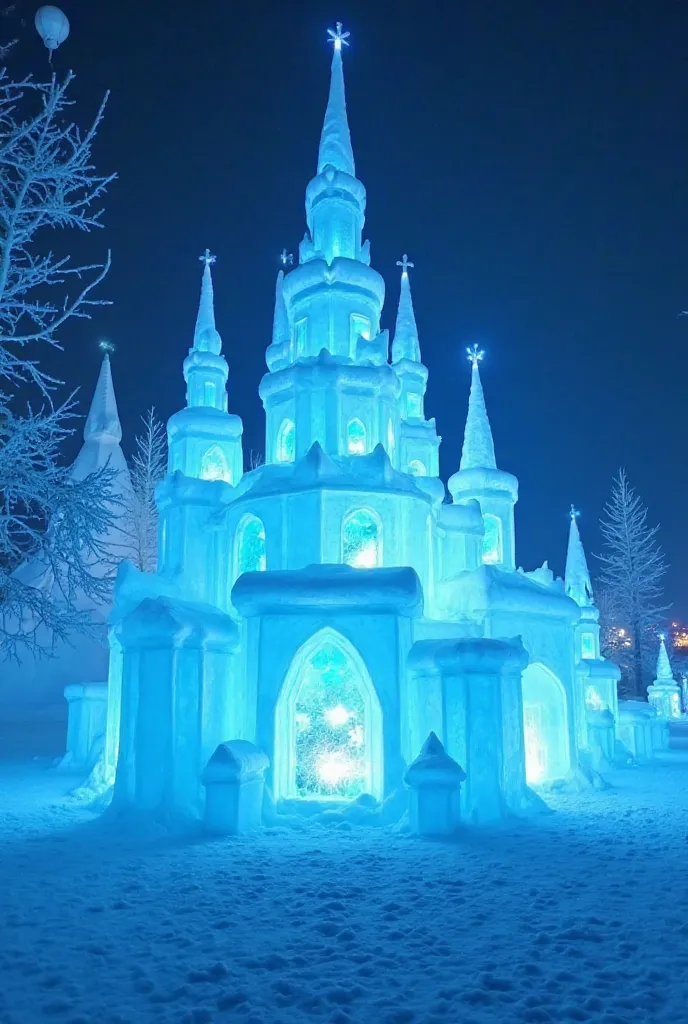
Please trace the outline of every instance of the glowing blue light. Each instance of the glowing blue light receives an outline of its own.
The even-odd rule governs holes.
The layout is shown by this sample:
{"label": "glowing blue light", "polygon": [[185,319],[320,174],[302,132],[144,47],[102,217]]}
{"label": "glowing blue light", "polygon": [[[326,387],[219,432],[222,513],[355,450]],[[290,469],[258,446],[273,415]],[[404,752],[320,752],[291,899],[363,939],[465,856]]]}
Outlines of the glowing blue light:
{"label": "glowing blue light", "polygon": [[236,569],[237,576],[247,572],[266,571],[265,529],[263,523],[259,518],[253,515],[248,515],[241,522],[236,537],[237,564]]}
{"label": "glowing blue light", "polygon": [[293,462],[295,457],[295,425],[293,421],[285,418],[282,422],[278,431],[276,445],[276,461],[280,463],[286,463]]}
{"label": "glowing blue light", "polygon": [[487,512],[483,517],[485,531],[483,541],[482,558],[483,564],[498,564],[502,562],[502,527],[501,520],[496,516]]}
{"label": "glowing blue light", "polygon": [[222,480],[226,482],[231,482],[231,477],[230,472],[225,454],[219,446],[213,445],[204,455],[201,462],[200,479],[212,481]]}
{"label": "glowing blue light", "polygon": [[470,347],[467,348],[468,358],[472,365],[473,369],[477,369],[479,363],[484,357],[484,350],[479,350],[479,346],[475,343],[472,348]]}
{"label": "glowing blue light", "polygon": [[347,424],[347,447],[349,454],[364,454],[366,451],[366,432],[365,427],[360,419],[354,418]]}
{"label": "glowing blue light", "polygon": [[382,531],[380,522],[374,513],[364,508],[351,513],[345,518],[342,527],[342,558],[344,563],[356,568],[374,568],[382,565]]}
{"label": "glowing blue light", "polygon": [[332,42],[336,51],[341,51],[343,45],[348,46],[349,44],[348,39],[350,36],[350,32],[342,33],[342,23],[338,22],[337,21],[335,29],[328,29],[327,31],[330,43]]}

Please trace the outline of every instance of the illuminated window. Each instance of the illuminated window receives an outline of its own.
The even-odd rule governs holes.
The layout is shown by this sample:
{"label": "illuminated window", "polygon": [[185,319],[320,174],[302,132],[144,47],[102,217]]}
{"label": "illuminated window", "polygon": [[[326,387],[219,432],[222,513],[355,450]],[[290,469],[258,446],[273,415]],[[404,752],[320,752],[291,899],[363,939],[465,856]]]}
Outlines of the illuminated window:
{"label": "illuminated window", "polygon": [[282,422],[278,431],[276,443],[276,461],[280,463],[286,463],[293,462],[295,457],[295,425],[293,421],[285,418]]}
{"label": "illuminated window", "polygon": [[595,634],[587,632],[581,635],[581,657],[584,659],[592,659],[596,658],[596,651]]}
{"label": "illuminated window", "polygon": [[276,798],[329,799],[354,799],[362,793],[369,793],[380,800],[383,789],[382,715],[379,701],[365,664],[354,647],[334,630],[326,629],[309,640],[295,655],[275,707],[274,785]]}
{"label": "illuminated window", "polygon": [[204,405],[214,407],[216,398],[216,386],[214,382],[206,381],[204,384]]}
{"label": "illuminated window", "polygon": [[371,322],[367,317],[357,314],[351,314],[350,321],[350,343],[351,355],[354,356],[359,337],[363,337],[366,341],[371,339]]}
{"label": "illuminated window", "polygon": [[370,568],[382,566],[382,528],[379,519],[371,510],[361,509],[350,513],[345,517],[342,527],[342,559],[344,563],[357,568]]}
{"label": "illuminated window", "polygon": [[309,318],[303,318],[295,322],[294,334],[295,348],[297,357],[307,354],[308,339],[307,324]]}
{"label": "illuminated window", "polygon": [[361,420],[357,418],[353,418],[347,425],[347,449],[350,454],[364,454],[366,451],[366,432],[365,427]]}
{"label": "illuminated window", "polygon": [[216,445],[207,450],[202,459],[200,475],[201,479],[214,481],[223,480],[227,482],[231,482],[230,473],[226,457],[224,453],[220,447]]}
{"label": "illuminated window", "polygon": [[482,555],[482,560],[484,564],[497,564],[501,563],[503,559],[502,552],[502,527],[501,520],[496,516],[489,513],[483,514],[484,526],[484,533]]}
{"label": "illuminated window", "polygon": [[408,473],[415,476],[427,476],[427,470],[424,464],[420,460],[414,459],[416,460],[411,460],[408,466]]}
{"label": "illuminated window", "polygon": [[406,402],[407,408],[407,418],[422,418],[422,400],[420,395],[415,393],[408,393]]}
{"label": "illuminated window", "polygon": [[237,577],[247,572],[265,571],[266,567],[265,534],[265,529],[261,520],[253,515],[247,515],[241,521],[237,530],[235,542],[235,561]]}

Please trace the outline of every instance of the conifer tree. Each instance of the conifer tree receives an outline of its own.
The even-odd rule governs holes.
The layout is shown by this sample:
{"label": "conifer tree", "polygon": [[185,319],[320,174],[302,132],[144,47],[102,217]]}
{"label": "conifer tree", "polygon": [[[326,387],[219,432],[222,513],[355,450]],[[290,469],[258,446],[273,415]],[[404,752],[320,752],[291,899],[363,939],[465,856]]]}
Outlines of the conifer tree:
{"label": "conifer tree", "polygon": [[659,526],[648,526],[648,511],[635,491],[630,485],[624,469],[620,469],[613,482],[611,498],[605,506],[600,524],[605,547],[598,557],[601,564],[600,581],[606,593],[606,601],[617,620],[614,627],[624,642],[607,651],[628,677],[631,692],[638,697],[645,697],[645,688],[652,680],[653,656],[656,651],[656,631],[664,619],[668,606],[662,603],[663,588],[662,581],[667,568],[658,539]]}
{"label": "conifer tree", "polygon": [[144,572],[154,572],[157,566],[157,549],[158,513],[155,498],[155,490],[158,483],[166,475],[167,449],[165,428],[155,415],[155,411],[152,407],[142,419],[143,429],[136,439],[136,450],[130,464],[131,491],[127,501],[127,533],[131,540],[133,558],[137,567]]}

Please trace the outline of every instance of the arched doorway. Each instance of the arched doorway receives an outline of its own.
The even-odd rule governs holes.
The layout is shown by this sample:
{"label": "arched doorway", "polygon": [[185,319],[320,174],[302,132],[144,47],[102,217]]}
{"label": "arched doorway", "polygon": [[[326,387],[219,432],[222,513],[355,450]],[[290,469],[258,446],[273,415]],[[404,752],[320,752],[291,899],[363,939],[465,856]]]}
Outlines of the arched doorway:
{"label": "arched doorway", "polygon": [[382,711],[372,681],[360,655],[349,641],[328,627],[316,634],[296,652],[286,676],[275,709],[274,778],[275,798],[352,800],[363,793],[369,793],[381,800],[383,793]]}
{"label": "arched doorway", "polygon": [[529,784],[537,784],[565,776],[570,771],[570,753],[566,691],[556,676],[541,664],[528,665],[522,674],[522,687],[526,767],[526,779]]}

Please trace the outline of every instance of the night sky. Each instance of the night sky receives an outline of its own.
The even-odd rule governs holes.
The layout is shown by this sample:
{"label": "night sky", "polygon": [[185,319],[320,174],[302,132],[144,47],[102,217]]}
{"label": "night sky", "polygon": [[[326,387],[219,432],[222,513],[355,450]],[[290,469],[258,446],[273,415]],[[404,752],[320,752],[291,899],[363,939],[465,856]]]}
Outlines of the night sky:
{"label": "night sky", "polygon": [[[339,19],[352,34],[345,62],[349,115],[358,175],[367,187],[372,263],[389,285],[383,326],[393,328],[398,292],[397,259],[406,251],[415,263],[412,284],[423,358],[430,371],[426,410],[437,418],[444,480],[458,467],[470,376],[465,348],[476,341],[487,350],[482,372],[499,465],[518,476],[517,562],[532,569],[546,558],[558,573],[563,570],[570,503],[578,505],[587,552],[599,549],[598,519],[615,471],[623,464],[650,510],[672,567],[667,587],[676,614],[688,615],[686,520],[686,388],[688,321],[677,316],[688,304],[687,62],[688,10],[684,3],[511,0],[352,2],[261,3],[63,0],[72,34],[55,56],[56,70],[77,72],[75,116],[85,122],[108,87],[113,93],[95,151],[98,169],[120,175],[106,200],[105,231],[70,241],[72,253],[93,260],[111,246],[114,266],[102,293],[114,302],[63,335],[65,353],[48,363],[88,402],[99,364],[96,340],[106,336],[118,346],[112,362],[127,451],[141,415],[152,403],[164,419],[184,403],[182,361],[191,342],[205,246],[215,253],[216,314],[230,368],[229,409],[244,418],[245,448],[263,451],[263,413],[257,390],[271,333],[275,275],[282,246],[295,252],[304,231],[304,189],[314,172],[331,59],[325,30]],[[46,53],[32,28],[34,6],[18,6],[26,21],[14,59],[15,70],[47,71]]]}

